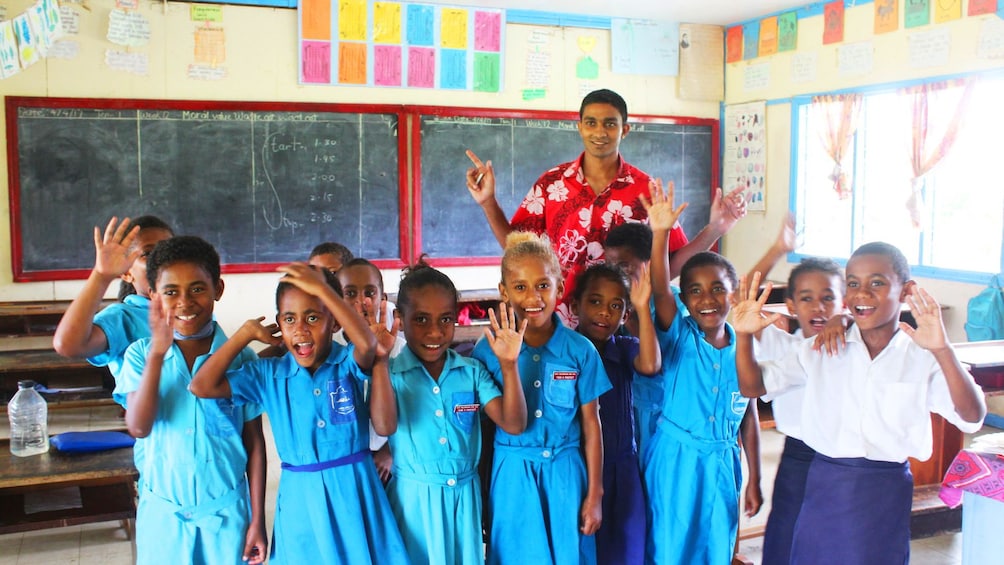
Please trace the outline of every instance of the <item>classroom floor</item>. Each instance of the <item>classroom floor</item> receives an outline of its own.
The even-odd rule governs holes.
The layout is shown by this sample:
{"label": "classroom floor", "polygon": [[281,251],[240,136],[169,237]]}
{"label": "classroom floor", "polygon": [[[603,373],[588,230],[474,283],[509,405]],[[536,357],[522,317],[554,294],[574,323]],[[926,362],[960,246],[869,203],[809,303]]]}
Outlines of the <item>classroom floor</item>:
{"label": "classroom floor", "polygon": [[[0,535],[0,565],[33,565],[53,563],[88,565],[126,565],[133,562],[131,543],[126,538],[125,531],[115,522],[100,523],[15,534]],[[62,410],[50,416],[51,434],[72,430],[123,428],[117,407],[90,408],[90,409]],[[961,533],[953,533],[911,542],[911,563],[915,565],[961,565]],[[764,430],[761,444],[764,506],[757,516],[741,519],[740,530],[763,525],[769,512],[769,503],[774,476],[784,437],[773,430]],[[267,423],[265,429],[270,457],[266,498],[267,531],[271,531],[272,515],[278,483],[279,467],[277,459],[271,456],[275,451]],[[758,537],[740,542],[740,552],[757,564],[761,563],[762,538]],[[7,437],[9,431],[7,421],[4,417],[0,423],[0,437]]]}

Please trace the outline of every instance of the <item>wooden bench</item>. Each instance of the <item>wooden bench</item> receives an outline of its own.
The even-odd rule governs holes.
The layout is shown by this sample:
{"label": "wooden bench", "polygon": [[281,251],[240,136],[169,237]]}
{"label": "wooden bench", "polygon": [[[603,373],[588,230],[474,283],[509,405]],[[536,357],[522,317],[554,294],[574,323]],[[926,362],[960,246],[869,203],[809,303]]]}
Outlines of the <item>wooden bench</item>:
{"label": "wooden bench", "polygon": [[[139,474],[134,466],[132,447],[91,453],[71,454],[60,453],[53,447],[48,453],[27,457],[16,457],[10,453],[8,440],[0,440],[0,534],[107,521],[120,521],[129,538],[133,539],[136,510],[136,493],[135,482]],[[29,512],[32,501],[45,501],[46,497],[56,497],[61,489],[79,489],[80,504],[67,508],[42,509],[36,512]]]}

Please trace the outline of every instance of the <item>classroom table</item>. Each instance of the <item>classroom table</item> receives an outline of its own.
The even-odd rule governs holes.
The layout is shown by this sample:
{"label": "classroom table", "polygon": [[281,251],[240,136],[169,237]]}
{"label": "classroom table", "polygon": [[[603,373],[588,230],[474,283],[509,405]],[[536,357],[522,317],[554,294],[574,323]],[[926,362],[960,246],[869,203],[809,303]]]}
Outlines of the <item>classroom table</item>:
{"label": "classroom table", "polygon": [[962,565],[983,565],[1000,561],[1004,551],[1004,538],[1000,532],[1000,526],[1004,521],[1004,455],[967,449],[959,451],[945,475],[939,495],[945,503],[952,507],[963,506],[962,523]]}

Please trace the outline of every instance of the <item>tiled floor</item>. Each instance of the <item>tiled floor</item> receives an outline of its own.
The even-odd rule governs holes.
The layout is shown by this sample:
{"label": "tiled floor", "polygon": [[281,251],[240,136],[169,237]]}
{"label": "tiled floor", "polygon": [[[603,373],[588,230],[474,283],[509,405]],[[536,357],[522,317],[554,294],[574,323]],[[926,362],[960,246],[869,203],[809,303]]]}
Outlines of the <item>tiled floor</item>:
{"label": "tiled floor", "polygon": [[[133,562],[131,543],[127,539],[124,530],[115,521],[79,526],[0,536],[0,565],[78,564],[83,565],[127,565]],[[123,427],[116,408],[101,408],[61,411],[50,416],[50,434],[63,431]],[[911,543],[912,565],[957,565],[961,563],[961,534],[956,533],[915,541]],[[762,463],[764,507],[755,517],[742,519],[741,530],[762,526],[766,522],[774,474],[784,437],[773,431],[765,431],[762,436]],[[275,457],[270,457],[266,505],[268,530],[271,531],[271,510],[274,506],[279,474],[278,462]],[[762,538],[757,537],[740,542],[740,552],[760,565]],[[276,452],[266,423],[266,434],[270,456]],[[0,424],[0,437],[7,437],[6,418]]]}

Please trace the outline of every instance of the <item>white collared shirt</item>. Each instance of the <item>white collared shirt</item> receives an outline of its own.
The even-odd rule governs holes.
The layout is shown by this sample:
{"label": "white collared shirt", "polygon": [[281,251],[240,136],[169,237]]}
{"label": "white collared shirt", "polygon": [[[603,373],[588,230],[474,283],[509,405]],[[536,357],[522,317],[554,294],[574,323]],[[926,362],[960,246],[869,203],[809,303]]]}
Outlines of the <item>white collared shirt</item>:
{"label": "white collared shirt", "polygon": [[[773,418],[777,430],[786,435],[798,439],[802,439],[801,426],[801,413],[805,390],[804,386],[797,386],[778,395],[765,395],[761,398],[766,402],[771,402]],[[800,344],[806,340],[799,327],[792,335],[773,325],[768,325],[761,333],[760,337],[754,340],[754,354],[758,363],[780,360],[797,349]]]}
{"label": "white collared shirt", "polygon": [[904,462],[909,456],[926,461],[932,454],[932,433],[929,412],[937,413],[966,433],[976,432],[983,424],[966,422],[958,415],[951,399],[945,377],[933,354],[917,345],[903,331],[897,331],[884,349],[872,360],[856,324],[848,330],[846,347],[833,356],[811,350],[812,340],[806,340],[785,358],[761,364],[767,394],[775,395],[804,384],[805,394],[801,420],[802,440],[818,452],[833,458],[865,458],[879,461]]}

